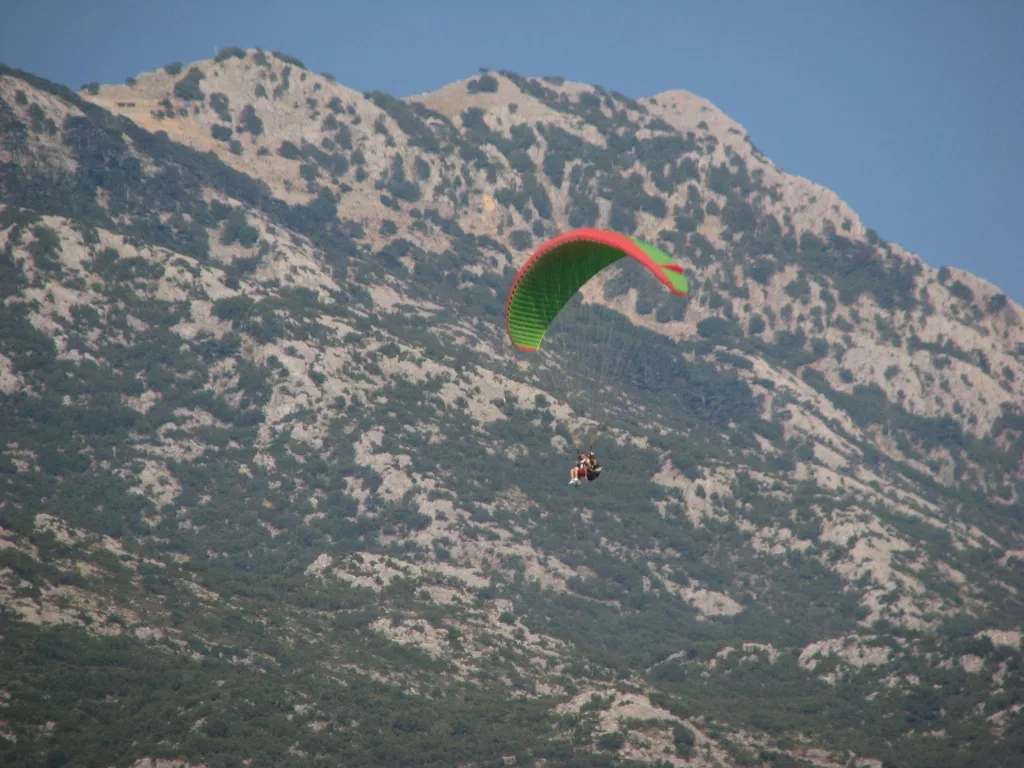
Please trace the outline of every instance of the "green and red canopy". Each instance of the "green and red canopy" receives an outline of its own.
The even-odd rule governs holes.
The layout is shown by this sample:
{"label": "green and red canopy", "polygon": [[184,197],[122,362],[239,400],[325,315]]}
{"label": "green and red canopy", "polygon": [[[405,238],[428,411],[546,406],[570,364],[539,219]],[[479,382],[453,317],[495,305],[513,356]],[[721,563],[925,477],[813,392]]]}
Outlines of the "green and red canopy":
{"label": "green and red canopy", "polygon": [[524,351],[538,351],[551,324],[565,305],[585,283],[607,267],[625,257],[633,258],[655,275],[674,294],[684,296],[689,294],[689,283],[680,266],[658,248],[621,234],[604,230],[587,228],[564,233],[544,243],[520,269],[511,287],[506,304],[505,318],[508,335],[515,346]]}

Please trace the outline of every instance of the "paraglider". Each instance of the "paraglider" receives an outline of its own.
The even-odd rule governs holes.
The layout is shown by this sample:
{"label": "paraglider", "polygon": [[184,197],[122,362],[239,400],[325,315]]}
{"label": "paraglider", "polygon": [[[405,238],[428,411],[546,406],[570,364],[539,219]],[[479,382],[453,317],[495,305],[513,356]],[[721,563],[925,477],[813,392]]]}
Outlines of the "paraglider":
{"label": "paraglider", "polygon": [[577,462],[570,471],[570,485],[580,486],[583,479],[589,482],[595,481],[601,474],[603,467],[598,461],[591,447],[589,453],[577,452]]}
{"label": "paraglider", "polygon": [[[645,268],[676,296],[689,296],[689,282],[680,266],[659,249],[629,236],[606,230],[587,228],[564,233],[543,243],[524,264],[515,276],[506,301],[505,316],[506,331],[511,342],[519,350],[532,353],[539,352],[552,324],[566,306],[587,282],[620,260],[630,258]],[[574,433],[578,459],[570,470],[570,485],[579,486],[584,480],[592,482],[599,477],[603,469],[593,451],[593,443],[588,453],[582,452]],[[587,346],[587,342],[570,340],[569,345]]]}
{"label": "paraglider", "polygon": [[570,478],[569,485],[581,486],[581,480],[588,479],[588,475],[590,463],[589,457],[582,452],[578,452],[576,464],[570,469]]}
{"label": "paraglider", "polygon": [[651,272],[676,295],[685,296],[689,295],[689,283],[681,268],[666,254],[655,247],[619,233],[596,229],[578,229],[558,236],[541,245],[517,273],[509,292],[505,314],[507,332],[513,344],[522,351],[537,352],[550,326],[565,305],[583,285],[600,272],[626,256],[633,258]]}

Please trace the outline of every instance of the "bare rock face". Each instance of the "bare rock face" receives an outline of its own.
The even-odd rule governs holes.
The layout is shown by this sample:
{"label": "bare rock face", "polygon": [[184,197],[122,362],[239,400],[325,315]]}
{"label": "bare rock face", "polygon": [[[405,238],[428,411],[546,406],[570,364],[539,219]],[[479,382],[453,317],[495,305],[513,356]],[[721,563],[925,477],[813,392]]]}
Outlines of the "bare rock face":
{"label": "bare rock face", "polygon": [[[0,665],[0,764],[80,756],[97,764],[164,766],[301,761],[330,753],[353,764],[548,765],[600,755],[658,765],[847,764],[1013,764],[1022,725],[1020,656],[1024,483],[1024,311],[992,285],[959,270],[939,269],[880,237],[831,191],[782,171],[756,149],[746,131],[708,101],[678,90],[638,99],[561,79],[488,72],[409,99],[353,91],[285,54],[226,48],[215,59],[141,74],[127,84],[74,93],[26,74],[0,68]],[[518,355],[505,336],[503,305],[514,273],[548,236],[590,225],[627,233],[668,251],[690,275],[691,297],[675,301],[641,270],[618,264],[591,280],[551,330],[539,355]],[[606,471],[581,489],[565,486],[574,449],[594,440]]]}

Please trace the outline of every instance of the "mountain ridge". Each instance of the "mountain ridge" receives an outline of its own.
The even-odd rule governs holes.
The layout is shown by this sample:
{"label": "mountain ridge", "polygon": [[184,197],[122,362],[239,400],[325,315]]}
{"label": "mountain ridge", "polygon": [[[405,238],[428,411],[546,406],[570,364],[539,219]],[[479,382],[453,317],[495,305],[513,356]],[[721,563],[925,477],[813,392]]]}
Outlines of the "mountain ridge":
{"label": "mountain ridge", "polygon": [[[101,761],[250,759],[305,764],[303,754],[344,755],[355,764],[482,764],[514,755],[521,764],[860,764],[1008,760],[1020,750],[1021,493],[1022,308],[959,270],[936,270],[873,234],[831,193],[779,173],[737,125],[707,109],[672,127],[668,94],[637,100],[578,83],[489,72],[405,101],[348,90],[284,55],[225,48],[219,58],[75,93],[0,70],[0,218],[5,338],[0,349],[4,436],[3,641],[13,659],[3,726],[11,763],[59,753],[34,733],[47,722],[27,695],[54,658],[77,675],[90,668],[58,650],[62,631],[80,631],[99,655],[116,638],[121,659],[169,659],[198,689],[187,702],[158,685],[145,691],[181,715],[142,747],[102,747],[84,736],[100,715],[58,721],[60,750],[86,742]],[[551,461],[569,447],[580,404],[507,348],[499,318],[510,276],[539,241],[580,221],[627,230],[675,253],[696,285],[682,311],[625,270],[603,275],[585,294],[626,318],[625,334],[661,357],[646,379],[621,371],[600,452],[613,473],[574,498]],[[262,712],[283,736],[254,735],[250,677],[233,672],[223,698],[201,667],[259,669],[295,705]],[[392,703],[386,739],[338,714],[374,708],[381,695]],[[340,709],[310,702],[337,699],[331,676],[358,690]],[[489,746],[480,739],[505,717],[517,729]],[[435,731],[422,720],[428,709],[449,726]],[[422,96],[446,111],[412,106]]]}

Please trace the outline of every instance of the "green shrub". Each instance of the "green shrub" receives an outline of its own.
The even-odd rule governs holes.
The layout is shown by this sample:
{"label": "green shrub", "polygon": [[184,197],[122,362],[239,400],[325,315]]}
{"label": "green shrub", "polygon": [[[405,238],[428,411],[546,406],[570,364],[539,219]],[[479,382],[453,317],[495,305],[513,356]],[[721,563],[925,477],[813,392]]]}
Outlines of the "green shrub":
{"label": "green shrub", "polygon": [[673,728],[673,741],[676,751],[677,756],[685,758],[691,755],[695,741],[695,736],[692,730],[684,725],[679,725]]}
{"label": "green shrub", "polygon": [[287,64],[295,66],[301,69],[307,69],[301,60],[295,57],[279,51],[273,51],[272,54],[274,57]]}
{"label": "green shrub", "polygon": [[183,78],[176,82],[173,92],[175,98],[186,101],[204,101],[205,95],[200,86],[200,81],[206,78],[204,74],[198,67],[192,67]]}
{"label": "green shrub", "polygon": [[286,159],[294,160],[298,160],[302,159],[302,154],[297,146],[292,142],[288,140],[284,140],[281,144],[278,150],[278,155]]}
{"label": "green shrub", "polygon": [[985,304],[986,311],[991,314],[1001,311],[1008,305],[1008,297],[1004,294],[1000,293],[987,297]]}
{"label": "green shrub", "polygon": [[219,63],[232,58],[244,59],[246,56],[246,52],[242,48],[236,47],[226,47],[221,49],[216,55],[214,60]]}
{"label": "green shrub", "polygon": [[209,102],[210,106],[222,121],[228,123],[232,122],[229,106],[229,99],[225,94],[217,92],[211,94]]}
{"label": "green shrub", "polygon": [[259,231],[248,224],[244,211],[240,208],[234,208],[231,212],[226,221],[219,241],[225,245],[230,245],[236,242],[245,247],[253,247],[257,242],[259,235]]}
{"label": "green shrub", "polygon": [[520,251],[527,250],[532,244],[533,239],[529,231],[518,229],[510,233],[509,238],[510,245],[515,249]]}
{"label": "green shrub", "polygon": [[263,132],[263,121],[257,116],[254,106],[248,103],[242,110],[239,115],[239,130],[247,132],[254,136],[260,136]]}
{"label": "green shrub", "polygon": [[425,181],[429,180],[431,175],[431,168],[428,162],[421,157],[417,157],[414,162],[414,168],[417,176],[420,180]]}
{"label": "green shrub", "polygon": [[484,75],[467,83],[467,90],[469,93],[488,92],[496,92],[498,89],[498,82],[496,78],[491,75]]}
{"label": "green shrub", "polygon": [[714,316],[701,320],[697,325],[697,330],[699,335],[704,338],[717,339],[740,335],[739,330],[735,322],[722,317]]}
{"label": "green shrub", "polygon": [[972,303],[974,299],[974,293],[969,287],[960,280],[956,280],[949,288],[950,293],[955,297],[967,303]]}
{"label": "green shrub", "polygon": [[626,744],[626,735],[619,731],[608,733],[602,734],[598,739],[597,745],[601,749],[611,751],[618,751]]}

